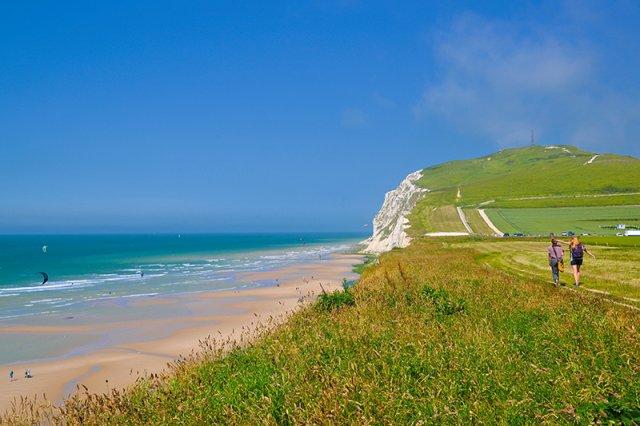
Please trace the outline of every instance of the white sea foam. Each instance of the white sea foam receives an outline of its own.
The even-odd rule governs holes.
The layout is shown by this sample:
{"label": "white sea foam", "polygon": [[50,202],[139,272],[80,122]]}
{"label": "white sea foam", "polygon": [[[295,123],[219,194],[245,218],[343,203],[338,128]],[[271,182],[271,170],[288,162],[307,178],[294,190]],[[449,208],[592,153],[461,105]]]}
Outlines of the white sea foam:
{"label": "white sea foam", "polygon": [[29,301],[32,303],[42,303],[57,302],[63,300],[63,298],[51,298],[47,299],[33,300]]}
{"label": "white sea foam", "polygon": [[149,297],[158,295],[160,293],[155,292],[153,293],[146,293],[136,294],[132,294],[121,296],[119,297],[126,298],[132,298],[149,296]]}
{"label": "white sea foam", "polygon": [[[55,274],[50,274],[51,280],[43,285],[39,284],[0,288],[0,297],[8,298],[17,297],[16,305],[0,314],[1,319],[58,312],[69,312],[71,306],[102,301],[155,296],[161,294],[176,294],[209,291],[225,291],[249,288],[269,284],[261,283],[235,283],[234,278],[236,273],[270,270],[302,261],[315,261],[321,256],[347,249],[349,245],[335,245],[311,246],[279,251],[275,249],[267,252],[241,253],[185,261],[181,259],[177,261],[162,263],[143,263],[138,266],[128,265],[124,268],[71,278],[56,279]],[[221,287],[217,282],[225,282],[225,288]],[[144,271],[144,276],[140,276],[140,271]]]}

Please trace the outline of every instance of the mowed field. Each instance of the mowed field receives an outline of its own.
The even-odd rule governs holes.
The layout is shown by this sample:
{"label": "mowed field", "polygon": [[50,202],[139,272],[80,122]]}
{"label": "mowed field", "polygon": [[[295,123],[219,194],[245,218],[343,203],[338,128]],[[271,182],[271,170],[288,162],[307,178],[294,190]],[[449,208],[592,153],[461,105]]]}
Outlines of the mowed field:
{"label": "mowed field", "polygon": [[427,204],[419,204],[410,215],[410,219],[413,230],[409,232],[413,236],[421,236],[428,232],[467,232],[457,212],[456,207],[452,205],[434,206]]}
{"label": "mowed field", "polygon": [[[640,237],[636,240],[632,237],[619,237],[615,239],[595,238],[585,238],[584,242],[590,250],[595,254],[596,258],[586,257],[582,272],[582,289],[590,290],[607,295],[621,302],[635,306],[640,308],[640,248],[628,245],[635,241],[640,247]],[[548,282],[551,286],[551,275],[547,259],[546,249],[549,244],[546,240],[534,241],[528,240],[498,239],[497,240],[454,243],[453,247],[466,247],[482,252],[481,262],[517,275],[529,278],[538,278]],[[566,285],[573,285],[573,280],[567,260],[566,272],[561,275],[561,282]],[[623,244],[616,245],[616,241]]]}
{"label": "mowed field", "polygon": [[620,230],[603,228],[603,226],[614,226],[621,224],[640,226],[640,206],[635,205],[631,206],[607,206],[536,208],[502,209],[489,209],[485,210],[490,219],[502,232],[511,233],[520,232],[533,235],[547,235],[551,233],[559,234],[565,231],[572,231],[578,234],[585,233],[603,235],[615,235]]}
{"label": "mowed field", "polygon": [[490,236],[494,235],[494,231],[490,228],[482,218],[478,210],[474,208],[470,209],[464,209],[465,214],[468,221],[474,233],[482,235]]}

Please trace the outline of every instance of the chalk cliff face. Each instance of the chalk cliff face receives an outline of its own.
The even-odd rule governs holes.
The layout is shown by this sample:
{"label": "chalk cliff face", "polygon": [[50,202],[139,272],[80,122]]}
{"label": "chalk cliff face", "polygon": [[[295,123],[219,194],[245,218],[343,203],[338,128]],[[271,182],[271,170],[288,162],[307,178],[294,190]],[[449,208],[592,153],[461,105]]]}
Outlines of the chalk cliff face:
{"label": "chalk cliff face", "polygon": [[388,192],[385,196],[384,202],[380,210],[375,217],[373,221],[373,234],[370,238],[363,242],[365,252],[378,253],[384,252],[390,250],[395,247],[404,247],[408,245],[410,240],[405,231],[408,225],[408,220],[406,216],[410,213],[420,196],[429,190],[418,187],[415,182],[422,177],[422,171],[417,171],[408,175],[395,190]]}

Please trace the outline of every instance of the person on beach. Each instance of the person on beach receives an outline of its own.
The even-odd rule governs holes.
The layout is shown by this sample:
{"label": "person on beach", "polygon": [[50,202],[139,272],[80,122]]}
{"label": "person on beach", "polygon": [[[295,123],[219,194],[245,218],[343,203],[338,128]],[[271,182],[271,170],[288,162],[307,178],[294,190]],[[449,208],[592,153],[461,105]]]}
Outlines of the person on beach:
{"label": "person on beach", "polygon": [[10,382],[14,381],[14,371],[12,370],[10,370],[9,375],[9,380]]}
{"label": "person on beach", "polygon": [[548,261],[551,268],[552,276],[555,288],[559,285],[560,272],[560,268],[563,262],[564,251],[562,247],[559,243],[557,239],[553,238],[551,240],[551,244],[548,248]]}
{"label": "person on beach", "polygon": [[571,257],[571,262],[572,270],[574,277],[574,286],[576,287],[580,286],[581,267],[583,263],[584,253],[586,253],[590,256],[595,259],[595,255],[590,252],[587,248],[580,240],[579,238],[574,236],[568,243]]}

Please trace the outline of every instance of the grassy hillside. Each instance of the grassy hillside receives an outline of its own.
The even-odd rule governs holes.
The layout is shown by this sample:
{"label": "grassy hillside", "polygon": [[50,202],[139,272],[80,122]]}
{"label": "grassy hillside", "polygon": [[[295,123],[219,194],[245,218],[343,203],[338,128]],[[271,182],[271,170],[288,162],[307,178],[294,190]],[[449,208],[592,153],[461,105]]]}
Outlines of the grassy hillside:
{"label": "grassy hillside", "polygon": [[[590,164],[585,164],[595,155],[570,146],[564,146],[551,149],[540,146],[522,148],[504,150],[486,157],[476,159],[450,162],[424,169],[422,179],[418,180],[419,185],[434,192],[448,192],[451,203],[474,205],[495,199],[493,206],[500,206],[500,201],[523,197],[543,197],[565,195],[601,195],[640,192],[640,159],[609,154],[599,156]],[[457,188],[461,189],[461,199],[456,200]]]}
{"label": "grassy hillside", "polygon": [[291,320],[244,348],[237,347],[225,357],[209,342],[202,353],[175,365],[170,374],[141,381],[128,392],[71,399],[64,410],[48,410],[48,417],[28,412],[12,418],[27,423],[46,420],[65,423],[170,424],[336,423],[341,424],[482,423],[581,423],[640,420],[640,338],[635,326],[640,320],[639,312],[603,301],[601,297],[559,290],[536,278],[521,278],[484,265],[483,257],[472,247],[455,247],[447,243],[416,241],[411,247],[381,255],[378,265],[367,267],[351,295],[333,296],[292,316]]}
{"label": "grassy hillside", "polygon": [[436,206],[462,206],[466,208],[523,208],[630,205],[640,205],[640,159],[610,154],[596,155],[570,146],[547,147],[532,146],[523,148],[509,149],[481,158],[449,162],[424,169],[423,176],[417,184],[431,191],[419,201],[410,219],[412,227],[408,232],[415,237],[434,230],[445,231],[450,229],[438,229],[448,226],[429,219],[428,214]]}

